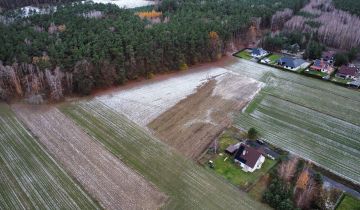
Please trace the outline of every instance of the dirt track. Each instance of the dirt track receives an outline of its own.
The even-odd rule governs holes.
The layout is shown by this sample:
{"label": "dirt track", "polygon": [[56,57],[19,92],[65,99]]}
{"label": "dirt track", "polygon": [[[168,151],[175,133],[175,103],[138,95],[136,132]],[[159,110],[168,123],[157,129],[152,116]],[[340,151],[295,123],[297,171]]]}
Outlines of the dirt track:
{"label": "dirt track", "polygon": [[39,106],[35,107],[22,105],[14,105],[13,108],[16,113],[39,139],[39,140],[47,149],[64,167],[95,199],[99,201],[101,205],[107,209],[159,209],[165,201],[167,197],[141,176],[129,168],[80,129],[57,109],[43,106]]}
{"label": "dirt track", "polygon": [[182,100],[174,106],[162,114],[157,118],[148,124],[148,127],[154,130],[156,136],[179,151],[186,156],[191,158],[196,159],[225,128],[230,125],[232,112],[241,110],[254,96],[261,88],[262,84],[254,80],[248,78],[242,77],[228,73],[210,81],[198,88],[197,92]]}

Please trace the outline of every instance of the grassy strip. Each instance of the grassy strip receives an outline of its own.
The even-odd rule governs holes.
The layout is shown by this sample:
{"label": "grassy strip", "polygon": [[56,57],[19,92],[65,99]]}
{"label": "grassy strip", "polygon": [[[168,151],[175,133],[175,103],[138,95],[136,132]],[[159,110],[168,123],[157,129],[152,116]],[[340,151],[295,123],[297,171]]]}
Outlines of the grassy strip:
{"label": "grassy strip", "polygon": [[61,107],[61,110],[70,117],[88,133],[129,166],[141,174],[169,196],[169,200],[164,209],[267,209],[262,204],[252,199],[247,195],[234,187],[226,183],[224,179],[186,159],[161,142],[153,138],[142,129],[128,120],[123,116],[113,111],[100,102],[95,101],[91,102]]}
{"label": "grassy strip", "polygon": [[40,145],[36,141],[20,122],[16,119],[8,106],[4,104],[0,104],[0,184],[1,188],[0,193],[0,209],[88,209],[98,209],[99,207],[60,167]]}
{"label": "grassy strip", "polygon": [[356,198],[349,195],[345,195],[340,203],[337,207],[336,210],[359,210],[360,208],[360,200]]}
{"label": "grassy strip", "polygon": [[253,58],[249,52],[247,52],[247,49],[245,49],[243,50],[238,52],[234,54],[234,56],[248,60],[251,60]]}

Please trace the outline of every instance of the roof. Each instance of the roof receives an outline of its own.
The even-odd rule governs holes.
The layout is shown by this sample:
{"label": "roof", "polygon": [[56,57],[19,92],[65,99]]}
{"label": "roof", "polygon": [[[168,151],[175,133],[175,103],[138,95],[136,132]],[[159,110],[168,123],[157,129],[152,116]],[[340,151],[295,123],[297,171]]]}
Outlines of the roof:
{"label": "roof", "polygon": [[358,72],[359,71],[357,67],[351,67],[343,65],[344,66],[341,66],[337,73],[339,74],[351,76],[356,76]]}
{"label": "roof", "polygon": [[288,66],[294,68],[296,68],[300,66],[306,62],[305,60],[296,58],[287,57],[283,57],[281,58],[277,61],[277,62],[281,64],[281,65]]}
{"label": "roof", "polygon": [[235,160],[237,160],[246,165],[252,168],[255,166],[258,160],[261,156],[262,154],[256,150],[257,149],[251,147],[244,144],[241,144],[235,156]]}
{"label": "roof", "polygon": [[252,53],[252,54],[259,55],[265,54],[268,52],[266,51],[262,48],[253,48]]}
{"label": "roof", "polygon": [[268,155],[274,158],[278,158],[280,155],[276,152],[269,148],[268,146],[260,144],[257,140],[256,142],[250,142],[250,143],[249,147],[250,146],[254,148],[263,155],[265,156]]}
{"label": "roof", "polygon": [[322,69],[326,69],[330,67],[330,65],[328,63],[323,60],[317,59],[314,63],[310,68],[321,70]]}
{"label": "roof", "polygon": [[229,145],[231,146],[227,147],[225,151],[231,153],[231,154],[235,152],[237,151],[235,150],[238,150],[240,146],[240,143],[236,143],[238,144]]}
{"label": "roof", "polygon": [[332,59],[334,57],[335,53],[334,51],[327,51],[322,53],[322,57],[326,59]]}

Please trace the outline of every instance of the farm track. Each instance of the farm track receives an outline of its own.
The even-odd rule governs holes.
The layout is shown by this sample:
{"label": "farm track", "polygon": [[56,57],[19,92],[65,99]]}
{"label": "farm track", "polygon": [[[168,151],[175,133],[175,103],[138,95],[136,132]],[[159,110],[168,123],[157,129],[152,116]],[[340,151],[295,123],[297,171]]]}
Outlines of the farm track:
{"label": "farm track", "polygon": [[0,103],[0,198],[0,209],[99,209],[99,206],[70,178],[41,146],[36,141],[34,138],[18,120],[8,106]]}
{"label": "farm track", "polygon": [[358,92],[351,90],[329,83],[283,71],[262,65],[241,60],[239,64],[235,64],[227,68],[238,73],[246,75],[263,81],[267,84],[251,104],[251,109],[237,115],[234,120],[234,124],[238,127],[245,129],[252,127],[258,128],[266,140],[275,145],[294,153],[319,165],[355,183],[360,184],[360,112],[359,108],[360,104],[360,95]]}
{"label": "farm track", "polygon": [[268,208],[248,197],[245,193],[240,191],[212,172],[198,166],[190,160],[183,157],[166,145],[151,136],[138,126],[104,104],[95,100],[88,102],[83,102],[67,106],[63,106],[61,110],[70,117],[80,126],[116,156],[122,160],[128,165],[136,170],[153,183],[170,197],[164,209],[266,209]]}
{"label": "farm track", "polygon": [[95,141],[69,119],[55,107],[39,106],[13,105],[13,109],[19,117],[31,130],[39,139],[39,140],[47,149],[80,184],[106,209],[156,209],[160,208],[166,199],[165,195],[157,190],[153,185],[149,183],[141,176],[128,167],[104,148],[102,145]]}
{"label": "farm track", "polygon": [[229,116],[234,112],[240,111],[253,97],[261,88],[261,83],[250,79],[231,74],[225,74],[212,80],[198,88],[196,92],[184,99],[162,114],[148,125],[154,132],[157,137],[180,152],[182,154],[193,159],[197,159],[206,149],[213,140],[227,127],[231,124],[231,119]]}

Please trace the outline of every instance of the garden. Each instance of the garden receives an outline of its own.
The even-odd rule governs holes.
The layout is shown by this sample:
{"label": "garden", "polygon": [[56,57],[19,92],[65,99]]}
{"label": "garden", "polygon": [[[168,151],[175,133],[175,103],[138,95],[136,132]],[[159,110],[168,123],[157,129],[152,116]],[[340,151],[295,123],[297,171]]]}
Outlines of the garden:
{"label": "garden", "polygon": [[237,131],[237,134],[235,130],[226,130],[219,138],[216,144],[218,148],[216,152],[212,150],[209,152],[213,154],[208,156],[208,160],[213,161],[211,165],[207,165],[207,168],[214,170],[215,172],[223,177],[236,186],[246,191],[252,188],[253,185],[263,176],[267,174],[269,170],[275,166],[278,160],[274,160],[267,158],[262,165],[261,169],[258,169],[253,172],[244,172],[240,166],[234,162],[234,158],[233,155],[227,154],[225,151],[228,146],[238,143],[246,138],[246,133]]}

